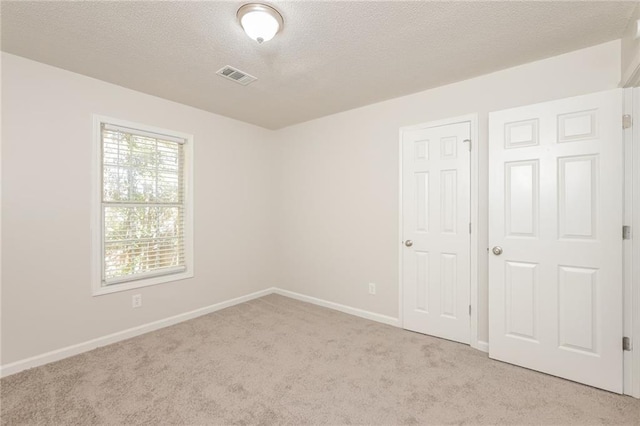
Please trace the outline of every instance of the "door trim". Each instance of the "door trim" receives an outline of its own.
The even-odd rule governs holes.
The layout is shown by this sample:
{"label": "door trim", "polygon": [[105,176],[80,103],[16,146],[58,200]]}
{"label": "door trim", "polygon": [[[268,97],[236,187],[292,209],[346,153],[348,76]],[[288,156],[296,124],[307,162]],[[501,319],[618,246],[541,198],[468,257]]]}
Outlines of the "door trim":
{"label": "door trim", "polygon": [[[472,314],[470,320],[470,346],[488,353],[488,343],[478,340],[478,307],[479,303],[478,284],[479,270],[478,265],[478,237],[479,223],[478,219],[479,209],[478,195],[479,191],[478,114],[474,113],[461,116],[428,122],[416,125],[400,127],[398,148],[399,156],[399,197],[398,201],[399,209],[399,244],[402,248],[403,218],[403,157],[402,144],[404,132],[469,122],[470,126],[471,143],[470,162],[470,216],[471,224],[470,247],[470,301]],[[403,258],[404,250],[400,249],[398,258],[399,272],[399,287],[398,297],[399,313],[398,318],[400,327],[404,327],[403,298]]]}
{"label": "door trim", "polygon": [[640,150],[637,146],[640,142],[640,88],[633,88],[624,90],[624,114],[632,114],[632,128],[624,131],[625,168],[630,166],[630,173],[625,170],[625,224],[632,225],[632,237],[625,245],[623,253],[624,259],[630,263],[624,267],[625,279],[625,308],[624,335],[631,337],[633,346],[632,351],[624,352],[624,377],[623,383],[624,393],[640,399]]}

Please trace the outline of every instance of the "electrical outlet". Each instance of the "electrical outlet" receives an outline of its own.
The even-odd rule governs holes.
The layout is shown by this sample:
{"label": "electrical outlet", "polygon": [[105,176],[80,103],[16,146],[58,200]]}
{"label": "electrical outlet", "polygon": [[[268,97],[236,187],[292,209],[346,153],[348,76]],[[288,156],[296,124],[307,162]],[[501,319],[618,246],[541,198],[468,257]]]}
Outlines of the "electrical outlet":
{"label": "electrical outlet", "polygon": [[136,294],[132,296],[132,307],[134,308],[138,308],[142,306],[142,295],[140,294]]}
{"label": "electrical outlet", "polygon": [[376,293],[376,284],[374,283],[369,283],[369,294],[371,295],[375,295]]}

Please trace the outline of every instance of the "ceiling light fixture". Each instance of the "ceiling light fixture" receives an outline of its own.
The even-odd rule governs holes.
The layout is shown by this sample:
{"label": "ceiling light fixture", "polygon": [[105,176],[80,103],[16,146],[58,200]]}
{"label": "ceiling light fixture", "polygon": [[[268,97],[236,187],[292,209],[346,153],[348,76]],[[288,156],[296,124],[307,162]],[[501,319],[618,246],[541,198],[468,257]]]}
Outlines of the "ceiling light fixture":
{"label": "ceiling light fixture", "polygon": [[280,13],[272,7],[264,4],[254,3],[250,3],[242,6],[238,9],[237,17],[240,24],[248,36],[259,43],[270,40],[283,28],[284,22]]}

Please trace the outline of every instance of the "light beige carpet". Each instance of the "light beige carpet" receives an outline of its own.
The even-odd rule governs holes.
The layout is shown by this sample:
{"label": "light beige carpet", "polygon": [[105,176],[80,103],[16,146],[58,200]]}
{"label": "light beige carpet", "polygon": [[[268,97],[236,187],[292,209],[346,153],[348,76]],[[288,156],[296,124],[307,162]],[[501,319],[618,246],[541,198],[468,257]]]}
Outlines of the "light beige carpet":
{"label": "light beige carpet", "polygon": [[402,330],[279,296],[271,295],[180,324],[2,379],[1,384],[2,424],[151,424],[446,424],[640,424],[640,401],[491,360],[484,354],[467,346]]}

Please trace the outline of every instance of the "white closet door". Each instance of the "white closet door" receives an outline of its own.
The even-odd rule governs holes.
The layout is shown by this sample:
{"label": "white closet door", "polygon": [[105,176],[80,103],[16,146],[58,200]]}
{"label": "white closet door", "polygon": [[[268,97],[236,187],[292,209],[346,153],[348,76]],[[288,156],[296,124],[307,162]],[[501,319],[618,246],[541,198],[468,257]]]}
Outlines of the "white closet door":
{"label": "white closet door", "polygon": [[490,199],[489,240],[492,251],[489,259],[490,357],[615,392],[622,392],[622,311],[623,307],[622,252],[623,183],[622,98],[621,89],[490,113],[489,121],[489,182]]}
{"label": "white closet door", "polygon": [[455,124],[402,132],[403,206],[403,312],[403,325],[406,329],[461,342],[468,343],[470,336],[469,300],[470,280],[470,154],[469,150],[470,122]]}

